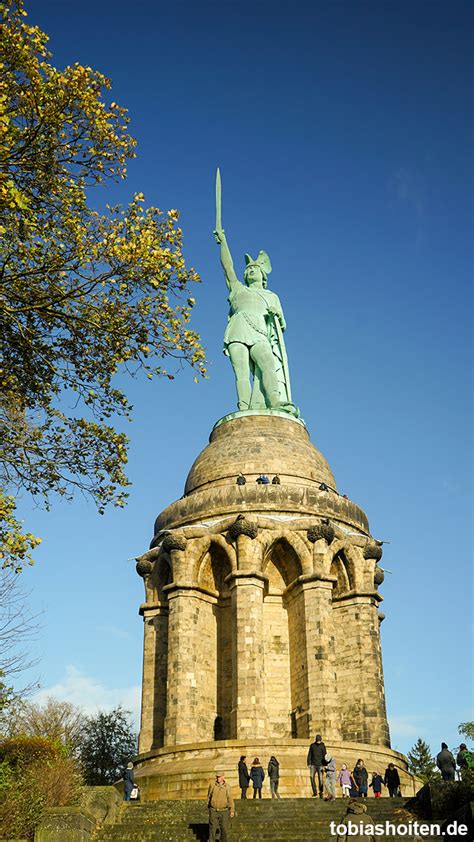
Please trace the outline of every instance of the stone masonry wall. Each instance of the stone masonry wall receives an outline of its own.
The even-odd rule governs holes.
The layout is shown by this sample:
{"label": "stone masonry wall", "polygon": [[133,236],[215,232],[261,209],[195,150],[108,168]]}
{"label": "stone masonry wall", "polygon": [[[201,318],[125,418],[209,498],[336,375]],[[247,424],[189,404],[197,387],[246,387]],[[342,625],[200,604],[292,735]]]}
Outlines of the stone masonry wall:
{"label": "stone masonry wall", "polygon": [[266,595],[263,608],[264,624],[264,668],[266,680],[266,700],[269,735],[277,737],[291,737],[291,713],[292,709],[291,698],[290,675],[289,635],[287,610],[283,605],[282,594]]}
{"label": "stone masonry wall", "polygon": [[[367,536],[348,537],[335,526],[335,539],[308,541],[309,519],[295,519],[291,529],[272,523],[269,517],[257,516],[254,522],[228,520],[206,532],[188,530],[184,539],[180,534],[170,582],[163,588],[170,613],[154,613],[151,602],[142,607],[146,622],[141,748],[214,740],[270,737],[308,738],[317,731],[331,740],[342,739],[389,746],[382,668],[378,611],[380,597],[373,582],[375,561],[362,555]],[[148,596],[153,599],[153,569],[148,576]],[[162,551],[157,547],[155,564],[159,564]]]}

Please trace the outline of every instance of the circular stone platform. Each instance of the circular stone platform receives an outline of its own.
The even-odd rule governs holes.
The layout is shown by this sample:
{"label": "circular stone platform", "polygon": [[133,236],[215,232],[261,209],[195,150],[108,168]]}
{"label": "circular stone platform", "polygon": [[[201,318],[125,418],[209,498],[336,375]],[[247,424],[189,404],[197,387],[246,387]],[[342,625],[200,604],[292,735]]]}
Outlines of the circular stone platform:
{"label": "circular stone platform", "polygon": [[[143,800],[171,799],[205,799],[209,782],[213,780],[217,771],[224,773],[233,790],[234,798],[238,798],[240,794],[238,783],[237,765],[241,755],[246,755],[249,769],[254,757],[258,756],[265,772],[271,755],[275,755],[280,762],[280,782],[279,791],[282,797],[311,797],[311,789],[308,769],[306,763],[309,741],[299,739],[283,740],[270,740],[257,739],[253,741],[236,740],[172,746],[140,755],[135,765],[135,779],[139,785]],[[420,787],[420,781],[408,772],[406,758],[401,754],[388,748],[349,742],[326,742],[326,747],[336,760],[338,771],[345,762],[352,771],[359,757],[363,759],[369,772],[378,771],[383,775],[388,763],[393,763],[398,769],[401,781],[401,790],[404,797],[412,797]],[[267,775],[263,790],[263,798],[270,796]]]}

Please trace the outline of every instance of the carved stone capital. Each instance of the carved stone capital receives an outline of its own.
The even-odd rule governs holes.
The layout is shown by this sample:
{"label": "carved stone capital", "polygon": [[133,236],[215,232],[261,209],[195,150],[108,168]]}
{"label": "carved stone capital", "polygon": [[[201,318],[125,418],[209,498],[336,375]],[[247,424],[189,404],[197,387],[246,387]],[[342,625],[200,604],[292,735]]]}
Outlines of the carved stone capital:
{"label": "carved stone capital", "polygon": [[376,587],[380,586],[383,582],[385,577],[383,569],[377,565],[375,566],[374,579],[374,584]]}
{"label": "carved stone capital", "polygon": [[319,521],[321,522],[310,527],[307,531],[307,538],[312,544],[321,539],[325,540],[329,546],[335,537],[335,531],[328,518],[326,518]]}
{"label": "carved stone capital", "polygon": [[184,535],[178,533],[174,533],[170,532],[165,537],[162,542],[162,548],[167,554],[174,550],[178,550],[182,551],[186,549],[187,541]]}
{"label": "carved stone capital", "polygon": [[236,540],[241,535],[245,535],[252,539],[252,540],[256,538],[258,533],[258,527],[257,523],[247,520],[244,514],[239,514],[236,520],[230,526],[228,530],[228,534],[231,540]]}
{"label": "carved stone capital", "polygon": [[153,566],[152,562],[148,559],[144,557],[141,557],[137,559],[136,567],[136,571],[139,576],[143,578],[148,575],[152,572]]}
{"label": "carved stone capital", "polygon": [[382,557],[383,552],[382,548],[381,543],[374,540],[369,540],[365,546],[363,550],[363,557],[366,559],[373,559],[379,561]]}

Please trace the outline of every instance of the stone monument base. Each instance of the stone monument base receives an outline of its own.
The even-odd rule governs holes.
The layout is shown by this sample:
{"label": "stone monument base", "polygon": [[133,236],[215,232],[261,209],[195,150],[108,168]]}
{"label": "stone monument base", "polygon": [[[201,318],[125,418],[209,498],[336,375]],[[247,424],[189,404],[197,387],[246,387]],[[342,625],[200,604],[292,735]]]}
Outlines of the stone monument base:
{"label": "stone monument base", "polygon": [[[140,787],[142,800],[147,801],[162,799],[205,799],[209,782],[214,779],[217,770],[222,772],[231,786],[235,799],[240,796],[237,771],[237,765],[241,755],[246,755],[249,769],[254,758],[258,756],[265,772],[271,755],[275,755],[280,762],[280,782],[279,791],[282,797],[311,797],[311,789],[308,769],[306,763],[309,741],[300,739],[256,739],[251,741],[235,740],[168,746],[139,755],[135,763],[135,778]],[[397,767],[401,781],[401,792],[404,797],[412,797],[421,786],[421,782],[407,771],[407,762],[405,756],[388,748],[348,742],[327,742],[326,747],[336,760],[338,772],[344,762],[351,771],[359,758],[363,759],[369,774],[369,783],[373,770],[383,774],[390,761]],[[263,797],[271,797],[267,775],[263,788]],[[338,785],[338,796],[342,793]],[[252,789],[248,793],[252,798]]]}

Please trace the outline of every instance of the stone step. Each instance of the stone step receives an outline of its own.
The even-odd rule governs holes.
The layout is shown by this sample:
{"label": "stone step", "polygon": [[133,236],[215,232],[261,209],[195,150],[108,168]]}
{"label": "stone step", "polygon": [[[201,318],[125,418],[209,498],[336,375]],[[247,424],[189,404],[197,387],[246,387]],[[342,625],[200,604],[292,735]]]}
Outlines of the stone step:
{"label": "stone step", "polygon": [[[332,809],[336,805],[344,808],[348,801],[347,799],[337,798],[336,801],[328,802],[319,799],[305,798],[285,798],[277,799],[264,798],[260,799],[235,800],[235,806],[243,810],[253,810],[273,808],[278,809],[288,808],[301,810],[319,810]],[[205,801],[189,800],[176,800],[170,801],[129,802],[123,805],[127,810],[160,810],[179,811],[185,808],[188,812],[200,810],[205,807]],[[392,811],[396,808],[404,805],[407,799],[399,798],[384,798],[378,799],[368,798],[363,802],[372,809],[384,809]]]}
{"label": "stone step", "polygon": [[[112,828],[104,829],[95,837],[98,842],[126,842],[126,840],[141,842],[152,840],[156,842],[178,842],[186,840],[207,840],[208,836],[207,824],[190,828],[181,827],[161,829],[153,828]],[[257,839],[262,842],[276,842],[279,838],[286,842],[327,842],[331,839],[336,839],[329,832],[329,828],[295,829],[294,823],[288,828],[275,827],[271,822],[245,829],[233,824],[229,835],[231,840],[240,840],[240,842],[253,842]],[[394,836],[377,836],[378,842],[389,839],[393,842]],[[405,839],[411,839],[411,836],[404,836]],[[424,836],[423,840],[432,838]],[[435,837],[439,841],[439,836]]]}
{"label": "stone step", "polygon": [[[337,837],[330,835],[330,821],[341,822],[346,809],[346,801],[340,798],[333,802],[310,799],[250,800],[236,802],[236,814],[231,823],[229,838],[233,842],[316,842],[329,842]],[[96,842],[186,842],[190,840],[205,842],[208,838],[207,812],[206,803],[194,801],[158,801],[154,802],[124,804],[115,825],[102,828],[95,836]],[[369,813],[376,822],[390,821],[397,824],[414,818],[403,810],[404,799],[388,799],[369,799],[365,802]],[[377,837],[377,842],[393,842],[393,835]],[[432,839],[440,840],[439,834]],[[430,842],[430,837],[423,838]]]}

